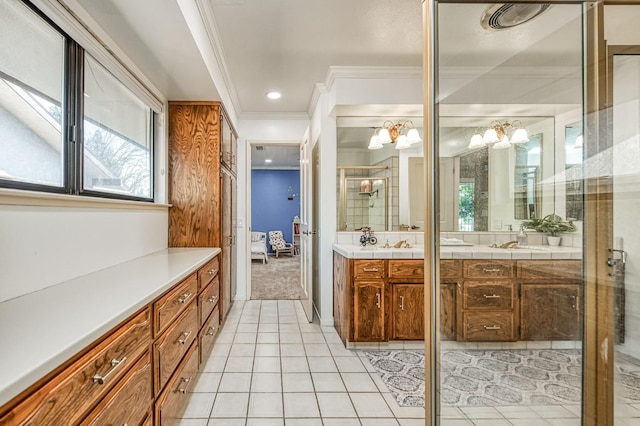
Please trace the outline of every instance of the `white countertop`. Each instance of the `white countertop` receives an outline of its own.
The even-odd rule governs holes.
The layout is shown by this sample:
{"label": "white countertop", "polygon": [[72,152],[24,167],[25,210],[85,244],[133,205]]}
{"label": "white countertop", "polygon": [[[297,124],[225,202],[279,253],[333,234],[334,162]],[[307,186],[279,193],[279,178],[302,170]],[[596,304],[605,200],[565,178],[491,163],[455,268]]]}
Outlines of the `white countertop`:
{"label": "white countertop", "polygon": [[[463,246],[440,246],[440,259],[503,259],[524,260],[531,259],[535,260],[554,259],[582,259],[582,250],[576,247],[554,246],[531,246],[514,249],[491,248],[483,245],[467,245]],[[424,259],[424,248],[419,245],[409,249],[405,248],[391,248],[387,249],[382,246],[362,246],[350,244],[333,244],[333,250],[348,258],[359,259]]]}
{"label": "white countertop", "polygon": [[0,303],[0,386],[0,405],[4,404],[103,335],[201,266],[220,252],[220,248],[170,248],[46,288],[42,290]]}

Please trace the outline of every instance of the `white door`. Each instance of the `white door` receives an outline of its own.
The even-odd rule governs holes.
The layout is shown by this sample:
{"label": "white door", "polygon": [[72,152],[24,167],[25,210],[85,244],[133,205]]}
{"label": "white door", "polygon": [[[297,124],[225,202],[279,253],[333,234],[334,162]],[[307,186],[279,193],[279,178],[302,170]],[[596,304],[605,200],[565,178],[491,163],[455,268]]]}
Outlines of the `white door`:
{"label": "white door", "polygon": [[311,148],[306,134],[300,149],[300,158],[301,200],[300,246],[301,266],[301,285],[303,290],[304,296],[301,302],[309,322],[313,321],[313,240],[314,235],[313,226],[313,189],[311,161]]}

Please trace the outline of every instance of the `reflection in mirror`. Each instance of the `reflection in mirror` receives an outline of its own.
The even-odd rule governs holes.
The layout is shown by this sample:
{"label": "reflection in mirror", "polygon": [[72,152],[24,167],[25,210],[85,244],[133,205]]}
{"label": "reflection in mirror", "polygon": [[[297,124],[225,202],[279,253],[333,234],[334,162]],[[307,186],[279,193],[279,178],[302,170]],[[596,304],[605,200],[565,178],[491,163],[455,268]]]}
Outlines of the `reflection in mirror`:
{"label": "reflection in mirror", "polygon": [[541,201],[540,180],[542,172],[541,169],[541,135],[537,134],[532,136],[529,142],[514,146],[516,159],[514,178],[514,207],[515,219],[522,220],[529,220],[538,217],[537,212],[541,212]]}
{"label": "reflection in mirror", "polygon": [[565,127],[565,171],[566,189],[565,187],[566,216],[567,220],[579,221],[583,220],[583,195],[582,180],[583,142],[582,127],[581,123],[575,123]]}
{"label": "reflection in mirror", "polygon": [[389,178],[384,176],[389,172],[389,168],[385,166],[375,167],[340,167],[339,189],[338,194],[339,199],[338,206],[338,223],[341,231],[357,231],[364,227],[369,227],[374,230],[383,230],[388,229],[389,216],[388,199],[388,184]]}

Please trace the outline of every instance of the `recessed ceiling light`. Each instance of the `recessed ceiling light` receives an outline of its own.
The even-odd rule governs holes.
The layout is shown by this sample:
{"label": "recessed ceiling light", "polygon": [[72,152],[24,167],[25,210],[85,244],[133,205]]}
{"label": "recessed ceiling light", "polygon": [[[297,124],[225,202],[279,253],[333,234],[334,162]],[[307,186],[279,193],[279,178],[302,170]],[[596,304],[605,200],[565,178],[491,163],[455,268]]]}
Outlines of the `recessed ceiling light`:
{"label": "recessed ceiling light", "polygon": [[273,161],[270,159],[265,159],[265,161],[264,159],[265,163],[270,163]]}
{"label": "recessed ceiling light", "polygon": [[276,100],[281,98],[281,93],[276,91],[270,91],[266,93],[266,95],[269,99]]}

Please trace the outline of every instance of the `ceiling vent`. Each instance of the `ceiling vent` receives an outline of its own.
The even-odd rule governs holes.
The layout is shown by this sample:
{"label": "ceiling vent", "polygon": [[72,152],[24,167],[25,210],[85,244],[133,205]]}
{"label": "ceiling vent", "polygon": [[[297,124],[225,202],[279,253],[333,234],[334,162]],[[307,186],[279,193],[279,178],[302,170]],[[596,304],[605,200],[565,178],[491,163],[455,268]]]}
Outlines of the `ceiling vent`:
{"label": "ceiling vent", "polygon": [[543,4],[513,3],[505,3],[491,6],[486,9],[481,19],[481,24],[484,29],[489,30],[502,30],[511,28],[522,24],[531,20],[545,12],[551,5],[547,3]]}
{"label": "ceiling vent", "polygon": [[263,146],[259,146],[259,145],[255,147],[256,149],[256,151],[263,151],[264,149],[264,147]]}

